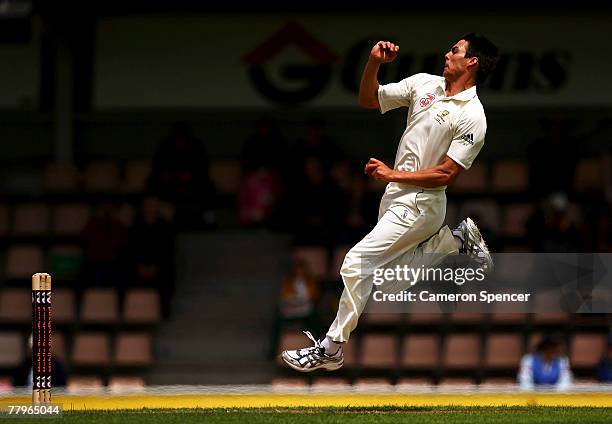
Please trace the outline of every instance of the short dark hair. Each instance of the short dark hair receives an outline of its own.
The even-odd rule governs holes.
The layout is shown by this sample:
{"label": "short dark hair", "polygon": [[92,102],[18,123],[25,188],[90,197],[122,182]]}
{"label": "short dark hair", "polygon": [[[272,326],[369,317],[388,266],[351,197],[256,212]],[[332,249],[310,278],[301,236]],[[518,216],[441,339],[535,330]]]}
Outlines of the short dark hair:
{"label": "short dark hair", "polygon": [[541,339],[537,345],[536,349],[539,353],[549,348],[558,347],[562,345],[562,337],[556,333],[550,334],[544,334]]}
{"label": "short dark hair", "polygon": [[476,57],[478,60],[478,66],[476,78],[476,84],[483,84],[496,67],[499,57],[499,52],[497,46],[483,35],[476,33],[470,33],[463,36],[462,39],[468,42],[465,58]]}

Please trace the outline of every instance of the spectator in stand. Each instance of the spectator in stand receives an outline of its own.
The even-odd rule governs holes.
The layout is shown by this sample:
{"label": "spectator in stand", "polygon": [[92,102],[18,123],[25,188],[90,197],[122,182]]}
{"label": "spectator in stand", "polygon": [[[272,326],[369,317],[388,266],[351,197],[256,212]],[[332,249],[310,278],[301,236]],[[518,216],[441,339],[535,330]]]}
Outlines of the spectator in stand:
{"label": "spectator in stand", "polygon": [[325,127],[324,122],[318,119],[311,119],[308,123],[305,137],[298,140],[293,157],[299,165],[303,165],[306,160],[310,157],[317,157],[323,164],[324,168],[331,173],[334,166],[346,159],[346,155],[344,151],[325,134]]}
{"label": "spectator in stand", "polygon": [[215,191],[209,178],[208,161],[206,150],[202,142],[193,136],[191,129],[186,123],[176,123],[169,136],[162,141],[157,149],[152,162],[152,170],[147,185],[147,192],[153,193],[161,199],[174,205],[175,209],[175,224],[177,228],[183,230],[202,229],[214,224]]}
{"label": "spectator in stand", "polygon": [[282,182],[289,164],[286,159],[287,151],[286,142],[275,122],[271,118],[265,117],[258,121],[254,132],[245,143],[241,158],[243,175],[238,194],[238,216],[241,224],[250,227],[276,227],[281,226],[278,209],[282,198],[283,186]]}
{"label": "spectator in stand", "polygon": [[602,201],[589,204],[583,206],[585,218],[583,224],[583,237],[586,241],[588,251],[601,253],[608,252],[612,252],[612,206],[606,201]]}
{"label": "spectator in stand", "polygon": [[368,191],[367,178],[361,173],[355,172],[350,181],[349,187],[341,187],[342,191],[342,196],[343,222],[341,226],[341,232],[337,240],[337,245],[351,245],[355,243],[365,236],[376,222],[378,211],[378,194]]}
{"label": "spectator in stand", "polygon": [[82,236],[84,247],[84,260],[82,270],[82,282],[93,285],[119,285],[124,282],[125,276],[124,258],[127,239],[128,229],[116,215],[117,208],[112,203],[104,203],[98,207],[97,211],[84,228]]}
{"label": "spectator in stand", "polygon": [[569,207],[569,203],[565,193],[554,193],[547,198],[543,206],[537,210],[527,221],[527,232],[533,250],[537,252],[546,252],[551,253],[560,252],[578,252],[582,247],[580,234]]}
{"label": "spectator in stand", "polygon": [[612,332],[608,336],[607,346],[605,351],[603,352],[597,368],[597,373],[598,381],[602,383],[612,383]]}
{"label": "spectator in stand", "polygon": [[537,388],[550,389],[561,391],[569,389],[572,383],[572,375],[569,365],[569,359],[561,353],[562,339],[557,335],[544,335],[537,346],[535,352],[525,355],[521,361],[518,377],[520,388],[524,390],[532,390]]}
{"label": "spectator in stand", "polygon": [[161,207],[159,199],[153,195],[145,195],[142,201],[141,207],[129,231],[129,251],[132,280],[135,285],[156,288],[160,294],[163,318],[167,318],[169,315],[171,298],[173,293],[175,277],[174,272],[174,229],[161,213]]}
{"label": "spectator in stand", "polygon": [[334,241],[335,231],[342,223],[342,217],[345,212],[340,203],[343,194],[329,178],[328,171],[317,157],[311,156],[305,159],[301,180],[295,183],[291,191],[292,196],[289,200],[287,214],[291,216],[294,231],[295,241],[298,244],[331,246]]}
{"label": "spectator in stand", "polygon": [[287,161],[287,144],[275,121],[268,117],[263,117],[257,123],[254,133],[248,138],[243,147],[241,159],[243,174],[248,174],[249,172],[261,169],[265,169],[280,176],[285,176],[285,166],[288,166]]}
{"label": "spectator in stand", "polygon": [[[576,147],[581,145],[573,138],[572,129],[568,121],[558,118],[542,120],[541,124],[546,132],[544,136],[532,141],[528,150],[530,189],[536,194],[543,196],[557,192],[571,192],[579,155],[577,154]],[[541,166],[542,159],[550,156],[550,152],[555,152],[555,167],[564,171],[559,173],[552,173],[546,168]]]}
{"label": "spectator in stand", "polygon": [[247,173],[242,179],[238,194],[238,213],[240,224],[250,227],[273,227],[277,225],[276,217],[278,212],[277,208],[280,202],[282,194],[282,185],[279,175],[266,168],[257,168]]}

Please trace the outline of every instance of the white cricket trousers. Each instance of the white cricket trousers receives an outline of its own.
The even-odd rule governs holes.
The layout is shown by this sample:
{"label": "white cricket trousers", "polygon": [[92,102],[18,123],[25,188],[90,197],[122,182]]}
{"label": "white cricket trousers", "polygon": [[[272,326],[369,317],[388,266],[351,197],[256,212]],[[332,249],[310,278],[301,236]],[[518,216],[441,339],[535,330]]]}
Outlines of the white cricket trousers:
{"label": "white cricket trousers", "polygon": [[[402,193],[402,203],[397,203],[383,195],[380,206],[378,222],[372,231],[368,234],[347,253],[340,272],[344,285],[336,317],[326,334],[334,341],[340,343],[348,340],[352,331],[356,328],[359,317],[363,311],[373,289],[373,274],[375,269],[384,268],[393,268],[397,265],[417,268],[435,266],[448,256],[458,254],[456,243],[448,226],[441,228],[446,214],[446,195],[444,190],[415,189]],[[409,287],[409,282],[384,282],[378,289],[387,292],[397,293]]]}

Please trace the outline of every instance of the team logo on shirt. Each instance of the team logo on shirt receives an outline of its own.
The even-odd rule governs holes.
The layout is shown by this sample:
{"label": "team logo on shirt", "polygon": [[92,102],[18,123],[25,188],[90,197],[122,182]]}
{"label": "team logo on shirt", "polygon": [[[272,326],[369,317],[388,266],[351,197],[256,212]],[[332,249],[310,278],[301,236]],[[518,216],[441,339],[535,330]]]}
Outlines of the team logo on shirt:
{"label": "team logo on shirt", "polygon": [[464,140],[460,143],[466,145],[470,144],[468,145],[473,145],[474,143],[473,134],[471,133],[463,135],[462,134],[461,139]]}
{"label": "team logo on shirt", "polygon": [[421,98],[419,101],[420,106],[423,108],[427,107],[428,106],[432,103],[435,98],[435,95],[431,93],[427,93],[425,97]]}
{"label": "team logo on shirt", "polygon": [[445,119],[444,118],[449,115],[450,112],[448,110],[444,110],[437,114],[434,118],[441,126],[445,121]]}

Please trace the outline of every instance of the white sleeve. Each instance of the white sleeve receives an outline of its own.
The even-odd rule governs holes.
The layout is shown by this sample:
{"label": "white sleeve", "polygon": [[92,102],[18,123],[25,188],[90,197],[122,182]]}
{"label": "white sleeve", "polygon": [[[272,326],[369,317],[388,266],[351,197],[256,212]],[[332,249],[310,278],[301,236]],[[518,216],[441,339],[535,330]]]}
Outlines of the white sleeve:
{"label": "white sleeve", "polygon": [[520,368],[518,376],[518,380],[521,390],[531,390],[534,388],[533,375],[533,359],[531,354],[527,354],[521,359]]}
{"label": "white sleeve", "polygon": [[447,155],[465,169],[469,169],[484,144],[487,125],[483,110],[480,109],[475,111],[466,111],[460,118],[454,133]]}
{"label": "white sleeve", "polygon": [[409,107],[412,99],[413,86],[417,80],[421,78],[424,74],[415,74],[396,83],[392,83],[384,85],[380,85],[378,91],[378,99],[381,113],[401,107]]}
{"label": "white sleeve", "polygon": [[567,357],[565,357],[560,359],[560,376],[559,380],[555,386],[558,391],[563,391],[567,390],[571,387],[572,383],[572,374],[569,365],[569,361]]}

